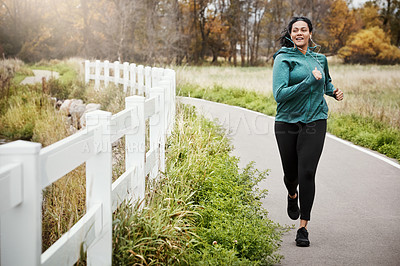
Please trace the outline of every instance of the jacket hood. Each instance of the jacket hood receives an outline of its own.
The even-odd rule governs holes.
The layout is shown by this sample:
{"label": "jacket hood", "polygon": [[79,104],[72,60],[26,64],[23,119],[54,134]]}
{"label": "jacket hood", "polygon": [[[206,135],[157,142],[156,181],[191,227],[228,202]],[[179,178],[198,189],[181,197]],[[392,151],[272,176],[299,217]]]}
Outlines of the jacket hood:
{"label": "jacket hood", "polygon": [[275,59],[277,55],[282,54],[293,54],[297,53],[297,48],[293,47],[284,47],[280,48],[273,56],[273,59]]}
{"label": "jacket hood", "polygon": [[[273,55],[273,59],[275,59],[277,55],[281,54],[296,55],[296,54],[298,55],[300,51],[295,47],[282,47]],[[308,48],[307,52],[309,53],[313,52],[314,49],[315,51],[316,46],[314,47],[308,47]]]}

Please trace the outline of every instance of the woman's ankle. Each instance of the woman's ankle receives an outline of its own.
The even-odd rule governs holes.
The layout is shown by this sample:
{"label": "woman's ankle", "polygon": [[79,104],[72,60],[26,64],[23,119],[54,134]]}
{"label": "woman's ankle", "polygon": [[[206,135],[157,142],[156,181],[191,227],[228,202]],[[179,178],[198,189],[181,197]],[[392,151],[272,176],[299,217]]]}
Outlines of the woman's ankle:
{"label": "woman's ankle", "polygon": [[307,229],[308,221],[309,220],[300,220],[300,224],[299,228],[304,227],[306,229]]}

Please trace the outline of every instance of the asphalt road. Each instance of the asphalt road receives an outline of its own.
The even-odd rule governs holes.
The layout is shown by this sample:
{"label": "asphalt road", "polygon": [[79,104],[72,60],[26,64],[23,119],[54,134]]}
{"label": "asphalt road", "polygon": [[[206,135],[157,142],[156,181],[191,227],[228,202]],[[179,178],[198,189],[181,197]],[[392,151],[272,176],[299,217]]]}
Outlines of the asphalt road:
{"label": "asphalt road", "polygon": [[[281,265],[400,265],[400,165],[384,156],[336,138],[328,134],[317,172],[316,181],[316,195],[310,221],[308,226],[309,236],[311,244],[309,248],[296,247],[294,240],[296,232],[294,228],[285,234],[281,245],[280,254],[286,256]],[[274,118],[241,108],[190,98],[180,98],[181,102],[196,106],[200,112],[212,120],[216,119],[225,127],[234,147],[233,155],[240,157],[240,167],[244,166],[251,161],[255,162],[258,169],[270,169],[270,175],[260,186],[269,190],[267,198],[263,200],[263,205],[269,212],[269,217],[274,221],[283,224],[299,226],[298,221],[292,221],[286,214],[286,203],[287,192],[283,183],[283,172],[274,134]]]}

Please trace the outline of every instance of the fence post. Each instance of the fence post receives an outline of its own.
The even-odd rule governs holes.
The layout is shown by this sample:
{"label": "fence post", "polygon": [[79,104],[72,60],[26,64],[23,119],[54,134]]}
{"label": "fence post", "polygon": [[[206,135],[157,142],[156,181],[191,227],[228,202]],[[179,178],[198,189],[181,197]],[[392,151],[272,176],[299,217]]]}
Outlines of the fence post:
{"label": "fence post", "polygon": [[85,83],[87,84],[90,80],[90,62],[89,60],[85,60]]}
{"label": "fence post", "polygon": [[112,178],[112,168],[111,125],[111,113],[99,110],[86,113],[87,129],[95,128],[94,143],[95,155],[86,162],[86,205],[88,210],[94,205],[100,203],[102,204],[101,228],[96,228],[96,234],[98,236],[94,243],[87,248],[87,257],[88,265],[111,265],[112,261],[112,215],[111,200]]}
{"label": "fence post", "polygon": [[137,68],[138,80],[138,95],[144,96],[144,69],[143,65],[139,65]]}
{"label": "fence post", "polygon": [[114,82],[117,87],[118,87],[120,76],[119,61],[115,61],[114,64]]}
{"label": "fence post", "polygon": [[163,88],[165,92],[165,107],[166,105],[165,111],[165,115],[164,113],[165,118],[164,131],[167,133],[165,134],[169,134],[170,121],[170,117],[172,112],[171,108],[172,103],[171,102],[171,90],[170,81],[165,79],[164,79],[159,82],[159,86]]}
{"label": "fence post", "polygon": [[39,153],[41,148],[41,144],[19,140],[6,144],[0,146],[0,164],[15,163],[22,163],[22,203],[2,214],[0,218],[0,236],[1,240],[0,245],[1,251],[0,258],[0,265],[6,266],[10,265],[40,265],[42,239],[41,212],[41,182],[39,164]]}
{"label": "fence post", "polygon": [[127,90],[127,88],[129,84],[129,64],[128,62],[124,62],[123,65],[123,88],[125,93]]}
{"label": "fence post", "polygon": [[145,70],[145,75],[144,73],[145,81],[145,93],[146,97],[148,97],[150,93],[150,90],[152,86],[151,73],[151,67],[147,66],[144,70]]}
{"label": "fence post", "polygon": [[171,80],[171,93],[172,99],[171,97],[172,109],[172,119],[171,123],[173,123],[175,121],[176,109],[176,73],[174,70],[170,69],[169,68],[166,72]]}
{"label": "fence post", "polygon": [[137,94],[136,93],[136,64],[132,63],[131,65],[130,63],[130,81],[131,95]]}
{"label": "fence post", "polygon": [[126,145],[126,170],[136,164],[137,168],[136,173],[136,180],[132,180],[132,191],[136,193],[133,194],[135,200],[140,200],[144,199],[145,193],[145,173],[144,175],[145,167],[144,168],[146,152],[145,141],[145,131],[144,108],[145,98],[141,96],[131,96],[125,98],[126,108],[136,110],[136,115],[131,117],[131,124],[133,128],[132,132],[128,133],[125,137]]}
{"label": "fence post", "polygon": [[[165,89],[158,87],[154,88],[151,88],[150,93],[150,97],[157,97],[158,99],[157,103],[158,114],[150,118],[150,149],[153,149],[156,145],[159,150],[158,162],[157,164],[160,171],[163,172],[165,171],[165,144],[166,140],[165,123],[166,123],[165,118]],[[155,176],[157,173],[151,175]]]}
{"label": "fence post", "polygon": [[100,60],[96,60],[95,63],[95,88],[98,89],[99,89],[100,85],[100,74],[101,70],[100,65]]}
{"label": "fence post", "polygon": [[107,60],[105,61],[104,62],[104,82],[106,88],[109,84],[110,79],[109,66],[109,61]]}
{"label": "fence post", "polygon": [[158,87],[159,85],[159,81],[160,81],[163,74],[163,70],[164,69],[160,68],[153,67],[152,70],[152,87]]}

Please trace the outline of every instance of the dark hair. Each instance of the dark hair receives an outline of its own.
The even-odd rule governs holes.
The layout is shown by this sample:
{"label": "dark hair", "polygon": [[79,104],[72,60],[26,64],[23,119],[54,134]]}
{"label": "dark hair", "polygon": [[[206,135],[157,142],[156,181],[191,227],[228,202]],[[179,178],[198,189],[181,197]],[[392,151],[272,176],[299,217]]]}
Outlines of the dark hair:
{"label": "dark hair", "polygon": [[281,32],[281,37],[277,40],[279,40],[282,47],[292,47],[295,45],[294,44],[291,40],[291,35],[290,35],[292,28],[293,24],[298,21],[303,21],[307,23],[308,25],[309,31],[312,32],[313,28],[311,20],[306,17],[293,17],[286,28]]}

